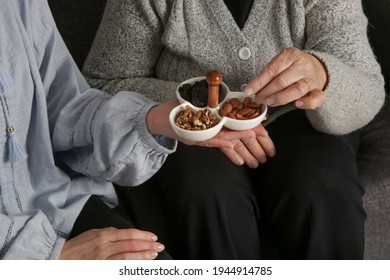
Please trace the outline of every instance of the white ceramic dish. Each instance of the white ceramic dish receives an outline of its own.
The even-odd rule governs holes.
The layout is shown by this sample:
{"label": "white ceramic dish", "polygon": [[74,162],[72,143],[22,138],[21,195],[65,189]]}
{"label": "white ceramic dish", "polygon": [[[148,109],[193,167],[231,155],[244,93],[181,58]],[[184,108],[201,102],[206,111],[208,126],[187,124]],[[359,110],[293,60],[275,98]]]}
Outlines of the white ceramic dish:
{"label": "white ceramic dish", "polygon": [[[225,118],[224,126],[232,130],[246,130],[251,129],[259,125],[265,119],[267,111],[267,105],[262,103],[260,113],[258,117],[252,119],[244,120],[233,119],[228,117],[223,117],[224,120]],[[231,92],[229,91],[225,99],[227,101],[233,98],[237,98],[242,102],[246,96],[247,95],[243,92]],[[254,101],[254,95],[250,98]]]}
{"label": "white ceramic dish", "polygon": [[[222,83],[222,89],[226,94],[225,98],[220,101],[217,108],[201,107],[203,108],[197,107],[187,101],[180,95],[179,88],[185,84],[193,84],[198,81],[205,79],[205,77],[196,77],[183,82],[177,87],[176,94],[177,98],[181,104],[177,106],[170,112],[169,121],[176,134],[182,138],[193,141],[205,141],[215,136],[222,128],[224,126],[232,130],[246,130],[251,129],[259,125],[266,118],[267,108],[266,104],[262,104],[259,116],[255,118],[246,120],[239,120],[230,118],[225,116],[221,117],[218,113],[220,107],[224,102],[234,98],[238,98],[242,102],[246,96],[244,92],[232,92],[226,84]],[[188,130],[178,127],[175,123],[176,117],[179,112],[185,110],[186,104],[195,110],[201,110],[207,108],[220,120],[218,124],[208,129],[202,130]],[[254,101],[254,95],[250,98]]]}
{"label": "white ceramic dish", "polygon": [[177,106],[170,112],[169,119],[171,125],[176,134],[182,138],[193,141],[203,141],[209,139],[213,137],[220,131],[224,124],[223,120],[217,113],[218,109],[214,108],[208,108],[219,119],[219,123],[212,127],[204,130],[189,130],[178,127],[175,123],[175,121],[179,112],[185,110],[187,105],[196,110],[201,110],[205,108],[200,108],[193,106],[190,102],[185,101],[185,102]]}

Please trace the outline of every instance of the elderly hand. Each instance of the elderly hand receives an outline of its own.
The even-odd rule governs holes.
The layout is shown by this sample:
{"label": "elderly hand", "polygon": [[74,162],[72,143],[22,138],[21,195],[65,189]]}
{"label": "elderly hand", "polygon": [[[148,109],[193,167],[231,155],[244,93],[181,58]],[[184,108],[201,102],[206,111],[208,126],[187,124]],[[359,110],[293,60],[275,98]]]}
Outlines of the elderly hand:
{"label": "elderly hand", "polygon": [[314,109],[322,105],[325,100],[324,88],[327,83],[328,78],[326,69],[322,62],[314,56],[294,48],[285,49],[270,61],[259,74],[249,81],[245,90],[247,95],[251,95],[256,94],[256,102],[267,103],[270,107],[284,105],[294,101],[295,106],[302,109]]}
{"label": "elderly hand", "polygon": [[97,260],[101,259],[126,260],[148,260],[156,258],[159,252],[164,251],[164,246],[156,241],[157,237],[152,233],[135,229],[118,229],[109,227],[111,228],[95,229],[89,230],[65,242],[60,255],[60,259],[77,260]]}
{"label": "elderly hand", "polygon": [[255,128],[243,131],[235,131],[223,128],[216,136],[208,140],[199,142],[195,142],[182,139],[180,141],[188,145],[194,145],[219,148],[230,161],[237,165],[241,165],[245,164],[252,168],[256,168],[261,163],[265,163],[268,157],[273,157],[275,154],[275,148],[273,142],[269,136],[268,133],[262,125],[260,125]]}
{"label": "elderly hand", "polygon": [[268,157],[272,157],[276,155],[275,147],[272,141],[267,132],[261,124],[259,126],[251,130],[255,133],[255,137],[247,137],[237,138],[232,140],[233,148],[219,148],[234,164],[241,165],[245,164],[251,168],[256,168],[260,164],[266,162]]}

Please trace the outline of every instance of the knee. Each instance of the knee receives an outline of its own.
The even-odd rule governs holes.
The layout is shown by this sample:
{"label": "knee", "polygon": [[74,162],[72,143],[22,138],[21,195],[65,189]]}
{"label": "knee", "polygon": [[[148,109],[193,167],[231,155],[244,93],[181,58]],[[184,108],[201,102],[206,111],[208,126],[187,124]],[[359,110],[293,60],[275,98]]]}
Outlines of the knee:
{"label": "knee", "polygon": [[362,203],[363,189],[359,180],[356,172],[349,172],[331,164],[331,166],[323,162],[316,165],[312,165],[302,168],[289,169],[284,175],[282,180],[278,180],[273,187],[278,188],[279,194],[279,198],[284,198],[281,200],[288,201],[294,207],[299,208],[303,207],[307,209],[320,207],[325,208],[335,208],[360,207]]}
{"label": "knee", "polygon": [[241,178],[241,180],[237,178],[220,178],[214,181],[200,180],[191,180],[191,183],[176,185],[170,192],[172,196],[174,196],[177,201],[182,201],[188,204],[201,204],[209,202],[209,203],[222,204],[237,204],[237,201],[250,200],[255,200],[255,194],[251,185],[246,178]]}

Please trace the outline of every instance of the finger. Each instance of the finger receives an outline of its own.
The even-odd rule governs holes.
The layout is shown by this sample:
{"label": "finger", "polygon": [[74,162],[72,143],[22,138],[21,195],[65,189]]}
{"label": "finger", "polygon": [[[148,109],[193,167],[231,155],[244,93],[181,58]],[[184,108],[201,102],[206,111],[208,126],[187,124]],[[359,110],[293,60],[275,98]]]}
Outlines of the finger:
{"label": "finger", "polygon": [[261,90],[256,94],[256,101],[262,103],[266,103],[269,105],[274,105],[270,101],[272,96],[277,93],[282,91],[293,85],[298,81],[304,78],[303,71],[297,71],[296,67],[292,66],[286,69],[271,81]]}
{"label": "finger", "polygon": [[248,149],[245,144],[241,141],[237,141],[237,145],[236,143],[234,150],[244,159],[245,164],[251,168],[257,168],[259,163],[257,159],[254,156]]}
{"label": "finger", "polygon": [[266,130],[262,124],[261,124],[251,130],[255,133],[256,136],[258,136],[268,137],[268,131]]}
{"label": "finger", "polygon": [[109,229],[107,239],[110,241],[129,240],[133,239],[149,241],[157,241],[157,236],[153,233],[132,228],[124,229],[116,229],[114,228],[110,230]]}
{"label": "finger", "polygon": [[234,148],[234,144],[229,140],[228,140],[221,138],[212,138],[203,142],[194,142],[199,144],[199,146],[210,147],[219,148],[232,149]]}
{"label": "finger", "polygon": [[251,130],[246,130],[238,131],[226,129],[222,129],[219,134],[218,136],[226,140],[235,140],[243,138],[255,137],[256,134]]}
{"label": "finger", "polygon": [[299,99],[295,101],[295,105],[297,108],[304,109],[313,109],[317,108],[322,105],[325,101],[326,97],[325,93],[322,90],[316,89],[307,93],[306,95]]}
{"label": "finger", "polygon": [[250,163],[254,165],[251,167],[255,168],[257,167],[259,162],[261,163],[265,163],[267,161],[267,157],[265,152],[261,145],[259,143],[256,138],[249,138],[247,139],[243,139],[243,142],[248,150],[251,154],[256,160],[256,163]]}
{"label": "finger", "polygon": [[310,91],[310,80],[306,79],[302,79],[284,89],[266,98],[266,101],[267,105],[272,106],[278,106],[287,104],[296,100],[302,97]]}
{"label": "finger", "polygon": [[233,149],[229,149],[223,148],[219,150],[233,163],[239,166],[243,165],[245,162],[243,158]]}
{"label": "finger", "polygon": [[272,140],[270,137],[265,137],[259,136],[258,135],[257,140],[263,149],[267,157],[274,157],[276,154],[276,149]]}
{"label": "finger", "polygon": [[160,252],[164,250],[164,246],[157,242],[151,241],[137,240],[133,239],[131,240],[125,240],[113,242],[108,243],[103,246],[102,246],[101,250],[104,250],[104,255],[109,256],[110,256],[123,253],[132,253],[146,251],[153,251]]}
{"label": "finger", "polygon": [[299,50],[292,48],[285,49],[271,60],[254,78],[249,81],[245,89],[245,93],[248,95],[252,95],[257,93],[265,87],[274,79],[293,64],[295,60],[299,53]]}
{"label": "finger", "polygon": [[235,145],[231,142],[238,139],[243,138],[255,137],[256,133],[253,130],[235,131],[226,129],[222,129],[217,135],[210,139],[202,142],[192,142],[192,145],[193,144],[201,146],[212,147],[222,148],[233,149]]}
{"label": "finger", "polygon": [[113,255],[107,258],[109,260],[151,260],[155,259],[158,255],[158,252],[154,251],[141,251],[143,252],[129,253],[125,253]]}

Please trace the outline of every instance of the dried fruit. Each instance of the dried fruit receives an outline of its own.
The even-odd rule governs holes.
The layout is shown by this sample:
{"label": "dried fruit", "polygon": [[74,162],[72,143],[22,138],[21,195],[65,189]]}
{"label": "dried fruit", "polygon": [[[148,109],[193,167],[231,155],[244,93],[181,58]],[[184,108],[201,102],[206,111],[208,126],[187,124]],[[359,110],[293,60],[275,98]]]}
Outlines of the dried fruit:
{"label": "dried fruit", "polygon": [[[196,107],[206,107],[208,104],[208,85],[205,79],[198,81],[193,84],[186,83],[179,87],[179,90],[178,88],[180,94],[183,99],[189,102]],[[223,92],[222,87],[220,84],[219,89],[219,100],[223,100],[226,96],[226,92]]]}

